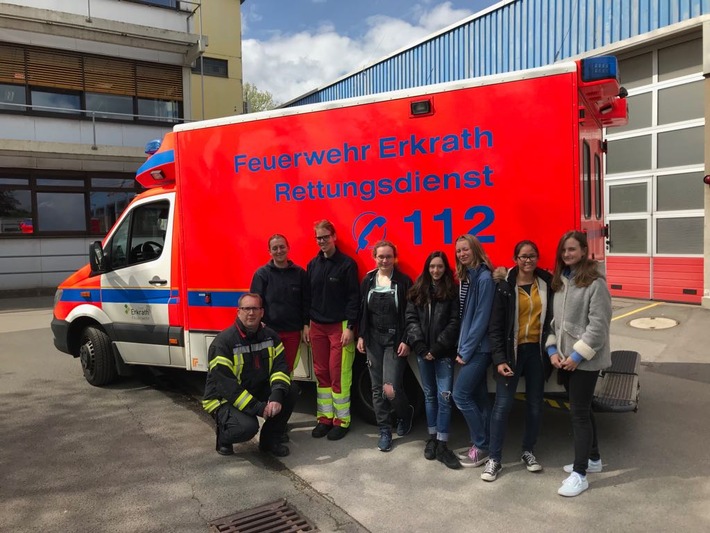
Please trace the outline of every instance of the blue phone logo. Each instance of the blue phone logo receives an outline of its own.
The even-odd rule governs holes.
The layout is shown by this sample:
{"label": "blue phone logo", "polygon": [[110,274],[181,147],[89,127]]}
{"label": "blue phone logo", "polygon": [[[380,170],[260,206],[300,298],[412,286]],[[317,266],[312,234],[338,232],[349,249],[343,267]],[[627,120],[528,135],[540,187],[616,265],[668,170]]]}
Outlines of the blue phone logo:
{"label": "blue phone logo", "polygon": [[[384,239],[386,235],[386,218],[373,212],[365,212],[358,216],[353,223],[352,232],[353,238],[357,244],[356,254],[367,248],[371,240],[375,242]],[[369,237],[373,235],[372,239]]]}

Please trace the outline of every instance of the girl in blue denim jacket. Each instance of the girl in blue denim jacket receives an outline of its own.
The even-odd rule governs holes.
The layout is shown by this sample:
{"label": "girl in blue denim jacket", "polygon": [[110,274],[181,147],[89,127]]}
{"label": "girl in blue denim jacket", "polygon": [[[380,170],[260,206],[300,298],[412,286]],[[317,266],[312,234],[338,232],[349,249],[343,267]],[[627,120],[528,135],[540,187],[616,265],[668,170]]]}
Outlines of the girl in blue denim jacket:
{"label": "girl in blue denim jacket", "polygon": [[490,410],[487,387],[487,370],[491,363],[491,350],[487,332],[492,306],[495,288],[492,276],[492,265],[480,242],[471,234],[465,234],[456,239],[456,263],[459,282],[461,328],[459,336],[456,363],[461,367],[454,386],[453,394],[454,402],[465,418],[470,432],[471,448],[459,454],[463,466],[476,467],[485,463],[488,457]]}

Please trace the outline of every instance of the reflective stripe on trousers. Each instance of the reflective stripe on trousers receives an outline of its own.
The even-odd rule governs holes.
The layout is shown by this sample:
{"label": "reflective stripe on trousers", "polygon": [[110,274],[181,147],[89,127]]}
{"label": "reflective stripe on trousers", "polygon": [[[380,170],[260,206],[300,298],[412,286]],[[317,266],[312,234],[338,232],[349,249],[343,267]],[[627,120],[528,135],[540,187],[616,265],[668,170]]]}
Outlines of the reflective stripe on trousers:
{"label": "reflective stripe on trousers", "polygon": [[[314,369],[318,385],[317,414],[319,422],[349,427],[351,421],[350,406],[350,391],[352,383],[352,367],[355,355],[355,346],[354,342],[342,347],[341,338],[342,334],[347,325],[346,321],[334,324],[327,324],[311,323],[311,341]],[[330,397],[326,397],[329,391]]]}

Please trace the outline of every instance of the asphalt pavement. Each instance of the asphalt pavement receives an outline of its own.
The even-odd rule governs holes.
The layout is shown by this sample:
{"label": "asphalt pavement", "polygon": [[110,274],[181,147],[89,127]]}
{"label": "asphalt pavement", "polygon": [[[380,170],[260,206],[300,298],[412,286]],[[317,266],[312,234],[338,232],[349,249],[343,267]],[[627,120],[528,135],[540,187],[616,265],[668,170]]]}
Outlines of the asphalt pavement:
{"label": "asphalt pavement", "polygon": [[[612,349],[637,349],[642,355],[640,410],[636,413],[597,415],[604,472],[589,475],[590,489],[576,498],[564,499],[555,494],[573,454],[569,413],[547,408],[536,455],[545,468],[541,474],[528,473],[519,462],[523,404],[516,405],[511,416],[501,475],[493,484],[480,481],[481,468],[451,471],[439,463],[422,458],[426,427],[420,419],[410,435],[396,439],[393,451],[384,454],[376,450],[377,430],[355,419],[350,433],[341,441],[314,440],[310,435],[315,402],[313,386],[306,386],[291,422],[291,455],[281,460],[259,453],[255,442],[237,445],[234,457],[216,455],[211,419],[203,413],[189,389],[147,369],[104,389],[86,384],[78,361],[53,349],[51,329],[51,298],[0,299],[0,531],[142,532],[146,531],[207,532],[210,521],[271,502],[283,500],[321,531],[415,532],[420,531],[474,532],[479,531],[710,531],[710,460],[704,448],[710,436],[706,413],[710,408],[710,367],[707,354],[710,343],[710,310],[692,306],[614,299]],[[452,429],[452,446],[464,446],[467,442],[464,420],[457,414]],[[641,318],[656,329],[637,329],[632,321]],[[669,320],[678,324],[662,330]]]}

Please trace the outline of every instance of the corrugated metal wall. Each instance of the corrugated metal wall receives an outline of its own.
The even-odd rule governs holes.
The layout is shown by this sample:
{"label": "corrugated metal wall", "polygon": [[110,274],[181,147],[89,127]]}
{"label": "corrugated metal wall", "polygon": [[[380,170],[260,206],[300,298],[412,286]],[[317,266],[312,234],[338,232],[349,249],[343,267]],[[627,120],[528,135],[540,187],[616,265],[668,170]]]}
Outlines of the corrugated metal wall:
{"label": "corrugated metal wall", "polygon": [[301,105],[364,95],[541,66],[702,15],[710,13],[710,0],[512,0],[493,11],[466,19],[460,25],[351,75],[302,98],[290,102],[288,106]]}

